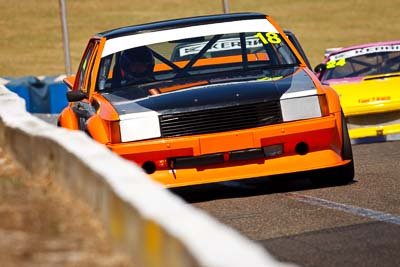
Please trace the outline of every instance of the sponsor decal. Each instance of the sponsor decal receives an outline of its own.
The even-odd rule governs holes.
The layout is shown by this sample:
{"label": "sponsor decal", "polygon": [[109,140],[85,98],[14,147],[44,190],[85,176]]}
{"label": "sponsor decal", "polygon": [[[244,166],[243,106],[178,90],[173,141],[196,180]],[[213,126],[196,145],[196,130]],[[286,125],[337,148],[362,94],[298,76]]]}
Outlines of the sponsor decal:
{"label": "sponsor decal", "polygon": [[382,52],[393,52],[400,51],[400,44],[397,44],[393,45],[381,45],[362,48],[347,51],[334,55],[331,56],[329,61],[338,61],[341,59],[349,58],[361,55],[363,55]]}
{"label": "sponsor decal", "polygon": [[[241,48],[240,38],[228,38],[219,40],[211,46],[211,48],[207,50],[208,53],[232,50],[237,50]],[[184,46],[179,49],[179,55],[182,57],[193,54],[198,54],[201,50],[208,42],[199,42],[201,43],[196,43]],[[252,48],[263,47],[260,39],[252,37],[246,37],[246,48]]]}
{"label": "sponsor decal", "polygon": [[391,100],[391,97],[389,96],[379,96],[377,97],[367,98],[363,99],[359,99],[358,102],[359,103],[361,104],[366,103],[381,101],[386,101]]}

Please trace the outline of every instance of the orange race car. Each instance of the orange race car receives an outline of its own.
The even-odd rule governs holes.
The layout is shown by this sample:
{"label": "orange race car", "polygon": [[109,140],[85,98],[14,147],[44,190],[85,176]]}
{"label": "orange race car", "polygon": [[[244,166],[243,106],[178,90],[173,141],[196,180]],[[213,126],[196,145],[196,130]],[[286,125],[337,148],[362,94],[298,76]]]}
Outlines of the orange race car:
{"label": "orange race car", "polygon": [[71,89],[67,94],[69,105],[59,116],[58,125],[72,130],[81,130],[119,155],[140,165],[152,178],[168,187],[182,186],[306,171],[321,170],[327,173],[322,179],[332,179],[339,184],[352,181],[354,174],[352,151],[346,126],[337,94],[329,87],[321,83],[307,66],[301,54],[270,16],[256,13],[238,13],[178,19],[126,27],[103,32],[90,39],[76,75],[64,80]]}

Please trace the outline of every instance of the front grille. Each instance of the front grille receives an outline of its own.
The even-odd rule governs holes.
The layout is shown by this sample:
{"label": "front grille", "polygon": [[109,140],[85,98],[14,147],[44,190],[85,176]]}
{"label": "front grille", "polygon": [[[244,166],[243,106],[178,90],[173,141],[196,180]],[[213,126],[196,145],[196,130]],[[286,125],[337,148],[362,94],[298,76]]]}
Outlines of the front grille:
{"label": "front grille", "polygon": [[196,111],[173,114],[165,114],[160,116],[161,133],[162,137],[186,136],[191,135],[213,133],[250,128],[279,123],[282,122],[282,116],[279,101],[270,101],[266,102],[217,108]]}

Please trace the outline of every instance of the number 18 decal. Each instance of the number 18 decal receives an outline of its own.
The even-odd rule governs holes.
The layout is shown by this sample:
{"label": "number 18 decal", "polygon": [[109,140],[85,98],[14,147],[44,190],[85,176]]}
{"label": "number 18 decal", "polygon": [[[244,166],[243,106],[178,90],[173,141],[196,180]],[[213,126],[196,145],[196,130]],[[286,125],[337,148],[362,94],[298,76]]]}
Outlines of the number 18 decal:
{"label": "number 18 decal", "polygon": [[263,44],[267,44],[269,43],[273,44],[277,44],[281,43],[281,40],[278,34],[273,32],[271,32],[263,33],[259,32],[254,36],[257,37],[261,40]]}

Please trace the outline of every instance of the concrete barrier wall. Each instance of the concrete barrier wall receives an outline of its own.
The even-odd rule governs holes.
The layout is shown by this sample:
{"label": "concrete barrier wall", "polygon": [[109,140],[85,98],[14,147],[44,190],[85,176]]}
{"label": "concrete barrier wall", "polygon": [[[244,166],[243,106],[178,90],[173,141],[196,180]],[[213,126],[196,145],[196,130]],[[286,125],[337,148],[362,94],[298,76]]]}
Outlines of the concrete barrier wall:
{"label": "concrete barrier wall", "polygon": [[67,190],[87,203],[103,222],[117,248],[123,250],[131,256],[135,266],[152,267],[227,267],[289,266],[287,264],[277,262],[257,244],[243,237],[234,230],[219,223],[202,211],[187,204],[157,183],[153,181],[137,166],[115,155],[105,147],[98,144],[79,131],[70,131],[50,125],[26,112],[23,100],[0,84],[0,146],[22,164],[33,177],[54,179]]}

